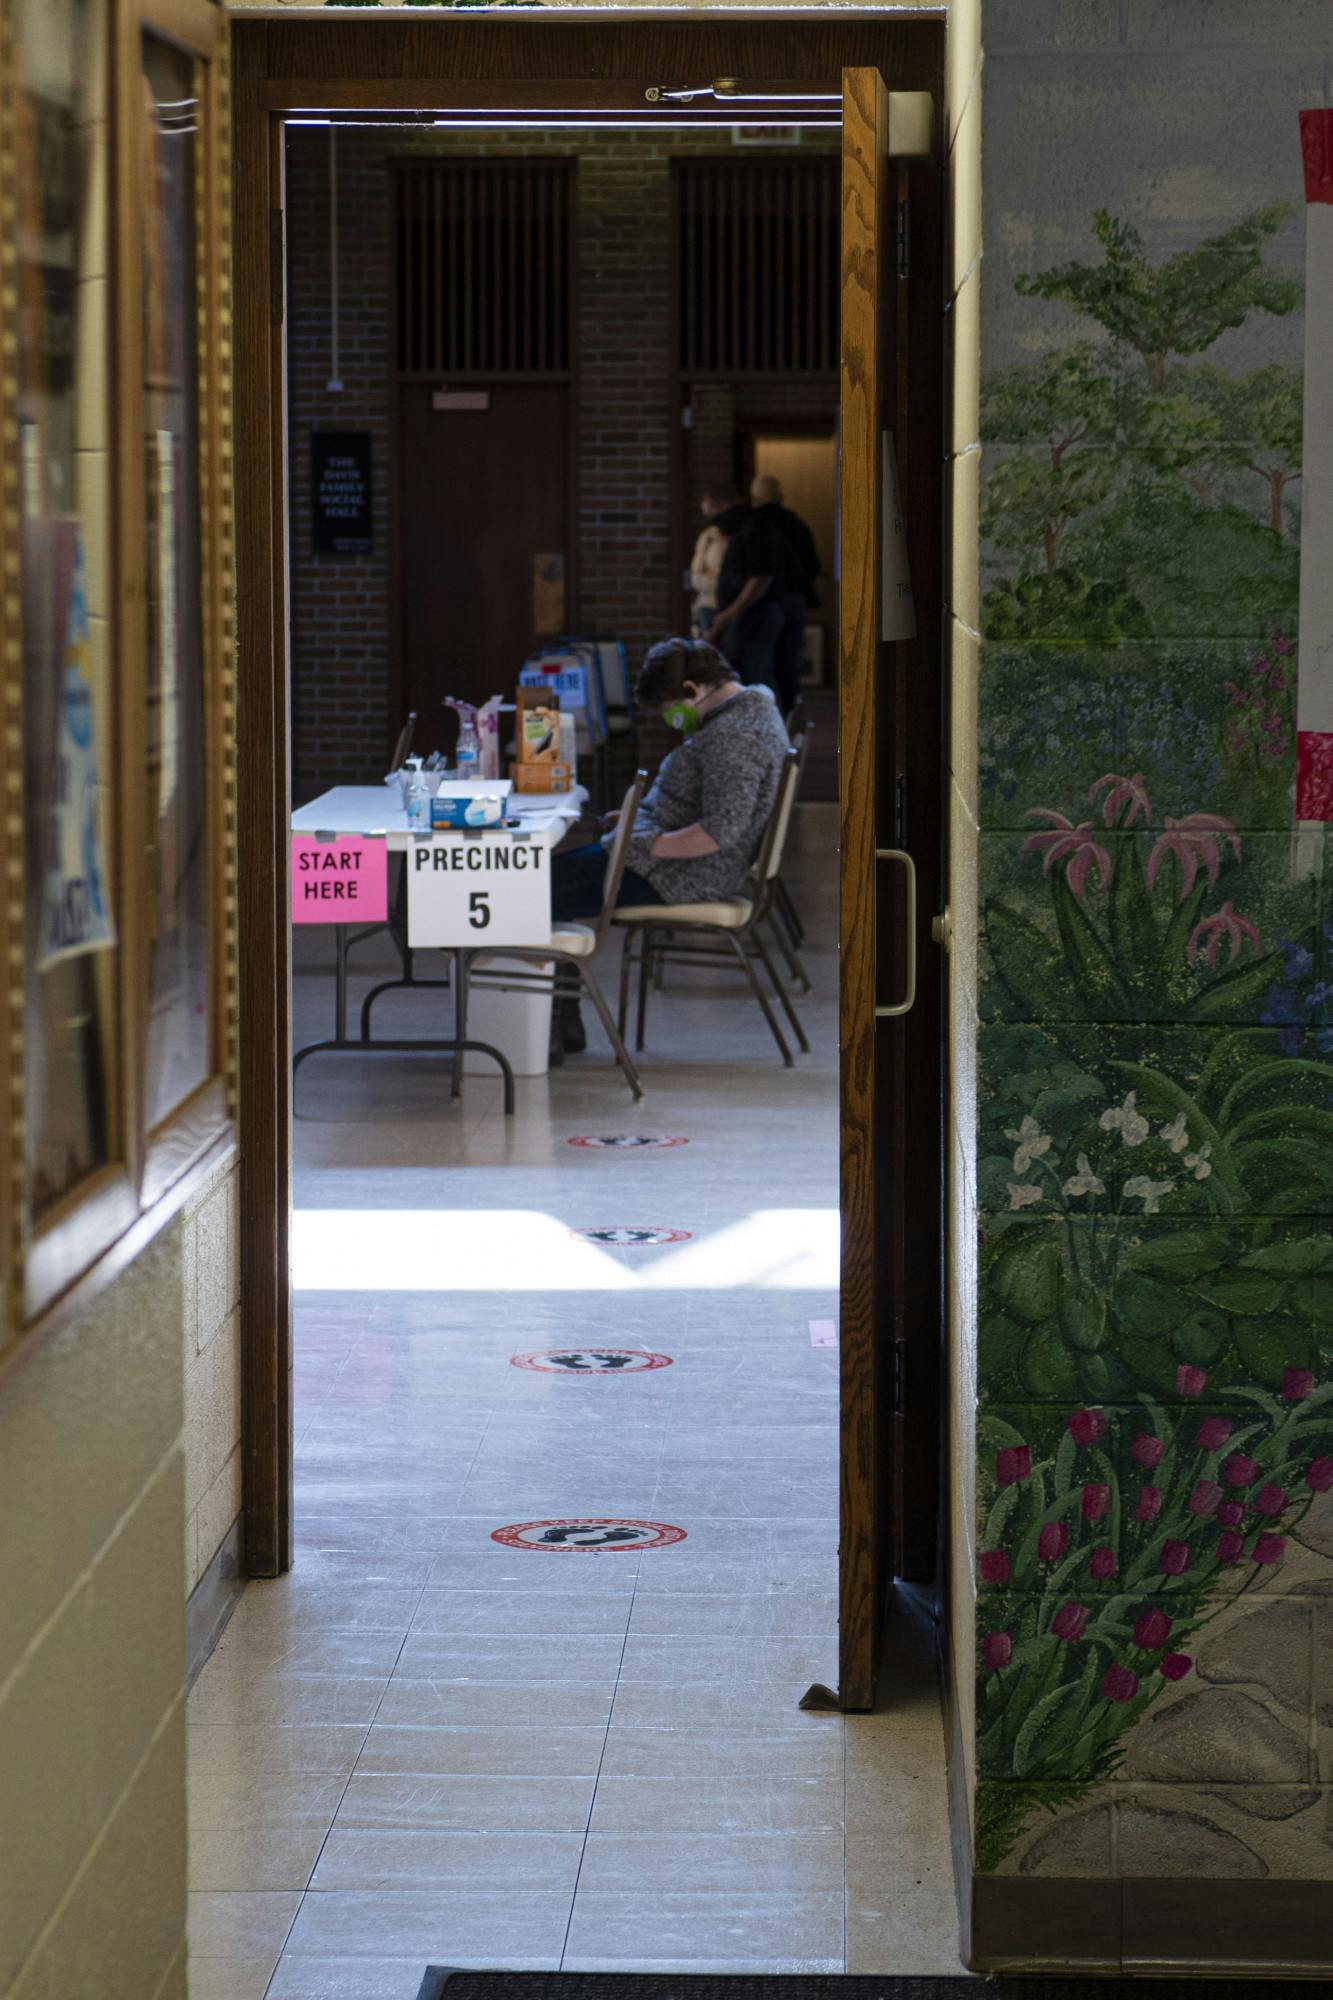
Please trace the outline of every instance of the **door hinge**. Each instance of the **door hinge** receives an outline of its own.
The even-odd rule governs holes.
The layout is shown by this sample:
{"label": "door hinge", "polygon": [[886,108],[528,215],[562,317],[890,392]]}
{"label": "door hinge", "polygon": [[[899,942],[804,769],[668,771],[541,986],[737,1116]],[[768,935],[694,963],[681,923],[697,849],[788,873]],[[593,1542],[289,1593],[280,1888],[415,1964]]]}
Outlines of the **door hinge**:
{"label": "door hinge", "polygon": [[897,271],[900,278],[908,278],[910,265],[910,211],[908,199],[904,199],[899,202],[897,212]]}
{"label": "door hinge", "polygon": [[693,428],[694,416],[692,405],[684,405],[681,411],[681,417],[682,427],[689,431]]}
{"label": "door hinge", "polygon": [[283,324],[285,283],[284,228],[283,210],[273,207],[270,211],[270,283],[271,325],[278,326]]}
{"label": "door hinge", "polygon": [[891,1388],[893,1413],[900,1416],[906,1414],[906,1362],[907,1348],[905,1339],[898,1337],[892,1343]]}

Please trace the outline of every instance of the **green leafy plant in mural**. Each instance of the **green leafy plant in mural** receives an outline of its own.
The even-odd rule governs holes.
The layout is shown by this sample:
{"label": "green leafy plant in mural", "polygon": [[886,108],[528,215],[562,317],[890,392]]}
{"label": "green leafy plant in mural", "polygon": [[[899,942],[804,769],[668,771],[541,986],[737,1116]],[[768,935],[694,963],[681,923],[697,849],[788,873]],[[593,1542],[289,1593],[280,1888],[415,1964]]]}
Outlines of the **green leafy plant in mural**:
{"label": "green leafy plant in mural", "polygon": [[1165,1687],[1185,1680],[1193,1671],[1192,1643],[1220,1599],[1265,1587],[1315,1500],[1333,1490],[1333,1383],[1318,1383],[1311,1369],[1288,1366],[1277,1391],[1238,1388],[1219,1406],[1205,1369],[1181,1368],[1183,1407],[1172,1411],[1148,1396],[1114,1420],[1099,1406],[1083,1406],[1054,1421],[1058,1430],[1040,1442],[1007,1422],[983,1416],[980,1435],[985,1492],[979,1555],[977,1756],[983,1778],[1000,1774],[1008,1783],[981,1785],[977,1829],[978,1863],[985,1870],[1001,1863],[1037,1800],[1049,1808],[1072,1801],[1112,1774],[1124,1758],[1126,1734]]}
{"label": "green leafy plant in mural", "polygon": [[1168,1394],[1182,1364],[1220,1370],[1220,1379],[1273,1387],[1310,1338],[1309,1281],[1333,1268],[1333,1240],[1322,1218],[1333,1211],[1333,1070],[1333,1027],[1323,1019],[1333,992],[1314,979],[1313,940],[1287,939],[1265,952],[1258,925],[1226,893],[1226,875],[1243,860],[1242,836],[1221,816],[1204,811],[1157,820],[1140,778],[1106,774],[1089,789],[1100,823],[1034,807],[1021,858],[1041,867],[1047,917],[992,896],[983,915],[993,974],[1027,1022],[989,1024],[983,1046],[987,1071],[1000,1077],[987,1104],[979,1173],[983,1200],[1001,1214],[984,1250],[983,1334],[990,1396]]}

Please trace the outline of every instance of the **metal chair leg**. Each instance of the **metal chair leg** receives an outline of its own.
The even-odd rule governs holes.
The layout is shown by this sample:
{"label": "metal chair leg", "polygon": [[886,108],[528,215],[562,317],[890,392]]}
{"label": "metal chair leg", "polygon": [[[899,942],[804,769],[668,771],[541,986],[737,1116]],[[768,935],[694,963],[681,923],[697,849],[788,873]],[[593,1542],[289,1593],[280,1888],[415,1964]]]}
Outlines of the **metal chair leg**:
{"label": "metal chair leg", "polygon": [[788,889],[779,875],[774,884],[774,896],[784,924],[788,931],[793,945],[798,948],[805,942],[805,928]]}
{"label": "metal chair leg", "polygon": [[770,955],[757,926],[750,931],[750,937],[774,987],[774,990],[803,1053],[810,1053],[810,1045],[802,1025],[784,985],[779,978]]}
{"label": "metal chair leg", "polygon": [[775,908],[768,911],[768,919],[773,937],[793,979],[807,993],[811,991],[811,983],[795,947],[780,921]]}
{"label": "metal chair leg", "polygon": [[577,968],[579,980],[590,999],[612,1046],[615,1058],[630,1088],[636,1102],[642,1099],[644,1092],[639,1076],[626,1048],[598,984],[589,968],[580,963]]}
{"label": "metal chair leg", "polygon": [[637,933],[634,928],[626,928],[622,933],[622,946],[620,963],[617,1020],[618,1031],[623,1041],[627,1029],[630,978],[634,943]]}
{"label": "metal chair leg", "polygon": [[640,969],[637,1009],[635,1046],[636,1052],[642,1052],[644,1048],[648,989],[652,978],[654,951],[656,940],[645,925],[642,934]]}
{"label": "metal chair leg", "polygon": [[760,1006],[786,1066],[794,1066],[794,1060],[785,1040],[780,1026],[755,972],[753,962],[739,939],[733,932],[723,932],[748,980],[752,991]]}

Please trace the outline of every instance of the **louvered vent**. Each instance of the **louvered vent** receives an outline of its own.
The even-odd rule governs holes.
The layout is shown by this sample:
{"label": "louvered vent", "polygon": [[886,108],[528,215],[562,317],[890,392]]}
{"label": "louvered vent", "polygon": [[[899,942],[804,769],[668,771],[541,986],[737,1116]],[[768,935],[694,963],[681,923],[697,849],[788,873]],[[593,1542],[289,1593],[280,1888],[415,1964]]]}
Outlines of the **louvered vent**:
{"label": "louvered vent", "polygon": [[837,371],[838,361],[839,168],[835,158],[739,161],[703,159],[677,162],[678,302],[678,367],[691,377],[756,373],[804,376]]}
{"label": "louvered vent", "polygon": [[430,161],[403,163],[398,168],[397,241],[398,368],[403,373],[421,375],[533,376],[559,374],[569,369],[572,172],[569,161]]}

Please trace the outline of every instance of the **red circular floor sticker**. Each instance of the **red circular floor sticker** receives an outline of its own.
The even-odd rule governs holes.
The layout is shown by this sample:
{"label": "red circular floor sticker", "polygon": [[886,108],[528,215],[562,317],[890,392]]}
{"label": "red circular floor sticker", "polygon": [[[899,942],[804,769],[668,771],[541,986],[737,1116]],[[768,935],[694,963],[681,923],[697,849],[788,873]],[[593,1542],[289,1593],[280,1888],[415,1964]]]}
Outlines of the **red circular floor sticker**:
{"label": "red circular floor sticker", "polygon": [[689,1143],[686,1137],[661,1134],[608,1134],[571,1137],[567,1143],[577,1147],[593,1149],[620,1149],[625,1150],[679,1147]]}
{"label": "red circular floor sticker", "polygon": [[684,1230],[641,1226],[609,1226],[598,1228],[571,1230],[571,1235],[580,1240],[617,1247],[636,1247],[672,1243],[691,1240],[692,1233]]}
{"label": "red circular floor sticker", "polygon": [[518,1354],[512,1357],[511,1366],[529,1370],[578,1376],[625,1374],[673,1366],[672,1357],[644,1350],[629,1350],[606,1348],[565,1348]]}
{"label": "red circular floor sticker", "polygon": [[578,1517],[569,1519],[541,1521],[511,1525],[492,1531],[491,1539],[508,1548],[553,1551],[572,1550],[614,1552],[633,1549],[644,1550],[669,1546],[687,1538],[687,1531],[673,1525],[642,1521]]}

